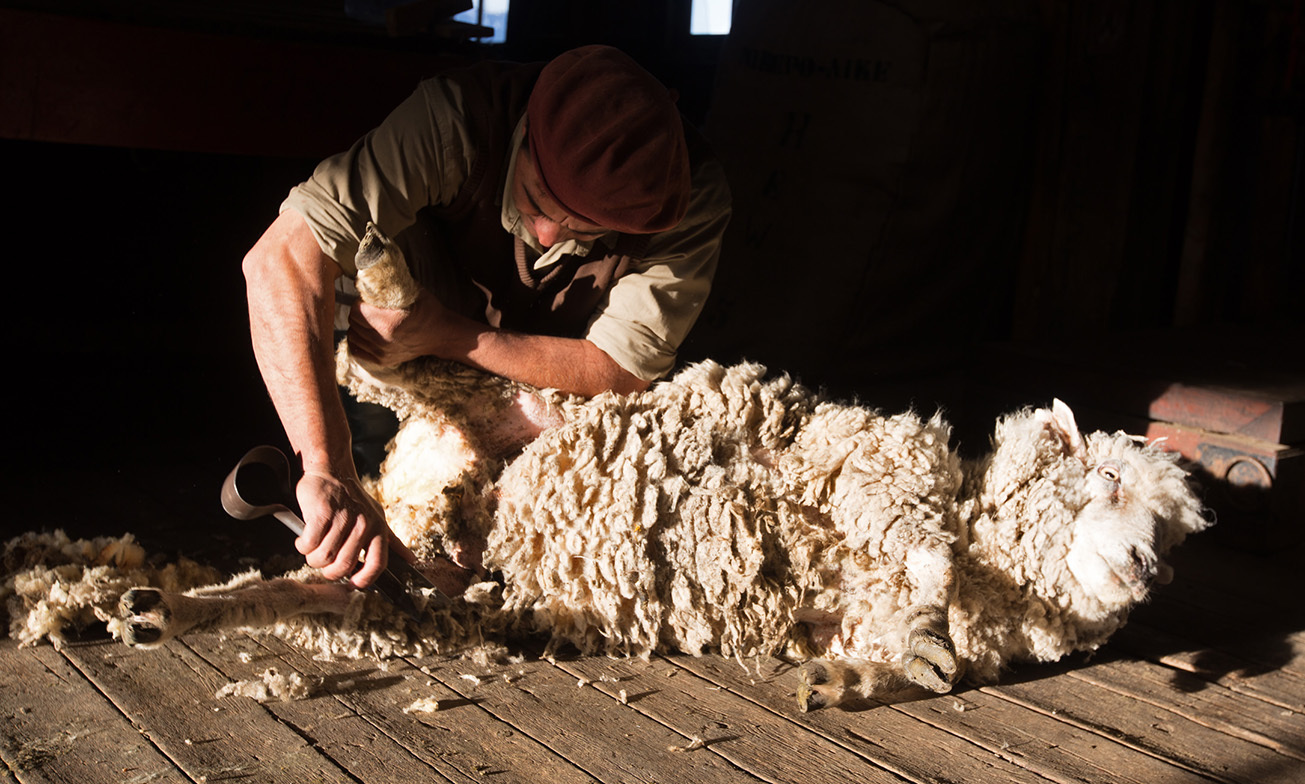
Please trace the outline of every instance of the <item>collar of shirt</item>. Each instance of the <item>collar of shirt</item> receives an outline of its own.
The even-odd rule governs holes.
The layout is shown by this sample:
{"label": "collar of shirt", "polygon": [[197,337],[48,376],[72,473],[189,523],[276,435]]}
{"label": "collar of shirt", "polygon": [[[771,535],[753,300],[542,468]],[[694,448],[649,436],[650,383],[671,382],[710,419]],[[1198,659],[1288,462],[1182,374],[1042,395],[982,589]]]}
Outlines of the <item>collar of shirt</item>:
{"label": "collar of shirt", "polygon": [[515,175],[515,170],[526,129],[526,118],[524,114],[518,122],[509,146],[507,174],[500,198],[501,210],[501,222],[504,229],[522,240],[528,249],[538,256],[532,263],[533,270],[541,270],[554,264],[566,255],[587,256],[596,240],[584,241],[570,239],[547,248],[543,248],[525,227],[521,215],[515,205],[512,186]]}

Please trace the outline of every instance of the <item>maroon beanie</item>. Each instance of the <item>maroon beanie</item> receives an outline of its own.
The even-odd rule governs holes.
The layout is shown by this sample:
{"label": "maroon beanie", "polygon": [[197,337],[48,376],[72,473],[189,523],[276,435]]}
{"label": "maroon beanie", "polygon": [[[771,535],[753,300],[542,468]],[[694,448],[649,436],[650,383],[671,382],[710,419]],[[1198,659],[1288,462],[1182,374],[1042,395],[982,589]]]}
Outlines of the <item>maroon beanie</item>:
{"label": "maroon beanie", "polygon": [[660,82],[628,56],[612,47],[594,45],[572,50],[556,58],[543,69],[529,99],[527,110],[530,151],[544,187],[565,211],[588,222],[625,233],[652,233],[675,227],[685,215],[690,197],[690,168],[681,119],[671,94]]}

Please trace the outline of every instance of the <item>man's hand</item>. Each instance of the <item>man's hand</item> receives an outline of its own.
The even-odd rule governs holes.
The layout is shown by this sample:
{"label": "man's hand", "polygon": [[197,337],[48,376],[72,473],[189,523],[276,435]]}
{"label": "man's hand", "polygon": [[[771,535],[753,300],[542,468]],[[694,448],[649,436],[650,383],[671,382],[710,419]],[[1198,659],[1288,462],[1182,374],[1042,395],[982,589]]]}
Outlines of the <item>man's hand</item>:
{"label": "man's hand", "polygon": [[[390,532],[381,507],[364,489],[356,478],[341,479],[324,473],[309,472],[298,482],[297,493],[305,523],[304,533],[294,544],[310,566],[321,569],[323,575],[329,579],[338,579],[352,575],[349,582],[362,589],[373,583],[387,565],[389,548],[392,542],[406,559],[411,561],[416,559]],[[359,558],[363,557],[363,566],[359,568]]]}
{"label": "man's hand", "polygon": [[384,367],[392,367],[414,358],[427,355],[444,356],[450,351],[447,343],[450,333],[450,312],[428,291],[423,290],[409,310],[380,309],[359,299],[350,309],[348,338],[351,353],[360,360]]}

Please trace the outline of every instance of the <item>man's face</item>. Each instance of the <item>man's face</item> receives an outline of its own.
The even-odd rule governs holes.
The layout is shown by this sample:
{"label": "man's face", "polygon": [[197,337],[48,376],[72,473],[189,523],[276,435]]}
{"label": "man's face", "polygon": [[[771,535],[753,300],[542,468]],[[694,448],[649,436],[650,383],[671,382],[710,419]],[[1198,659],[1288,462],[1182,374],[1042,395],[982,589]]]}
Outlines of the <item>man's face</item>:
{"label": "man's face", "polygon": [[527,143],[522,141],[514,173],[513,194],[517,210],[521,215],[528,232],[545,248],[568,240],[591,241],[609,232],[605,228],[582,220],[566,212],[543,188]]}

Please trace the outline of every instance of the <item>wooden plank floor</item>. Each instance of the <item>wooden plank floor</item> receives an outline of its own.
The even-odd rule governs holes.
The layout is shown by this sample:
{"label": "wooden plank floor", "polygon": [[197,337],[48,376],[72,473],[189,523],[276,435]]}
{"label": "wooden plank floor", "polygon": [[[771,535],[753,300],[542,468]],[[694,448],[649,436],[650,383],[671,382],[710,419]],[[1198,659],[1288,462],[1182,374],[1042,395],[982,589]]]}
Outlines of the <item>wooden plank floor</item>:
{"label": "wooden plank floor", "polygon": [[[1104,650],[1054,665],[1020,667],[998,685],[895,705],[863,705],[800,714],[794,705],[795,670],[777,659],[740,663],[715,657],[663,657],[648,662],[589,658],[504,662],[483,666],[462,658],[323,662],[272,639],[193,635],[146,653],[110,642],[18,649],[11,640],[0,645],[0,780],[7,782],[392,782],[831,782],[1298,782],[1305,781],[1305,616],[1296,600],[1305,584],[1296,570],[1300,553],[1263,559],[1197,538],[1177,558],[1178,577]],[[255,678],[270,667],[307,678],[314,690],[307,700],[260,703],[248,697],[215,697],[231,681]],[[404,712],[419,697],[438,701],[436,712]]]}

